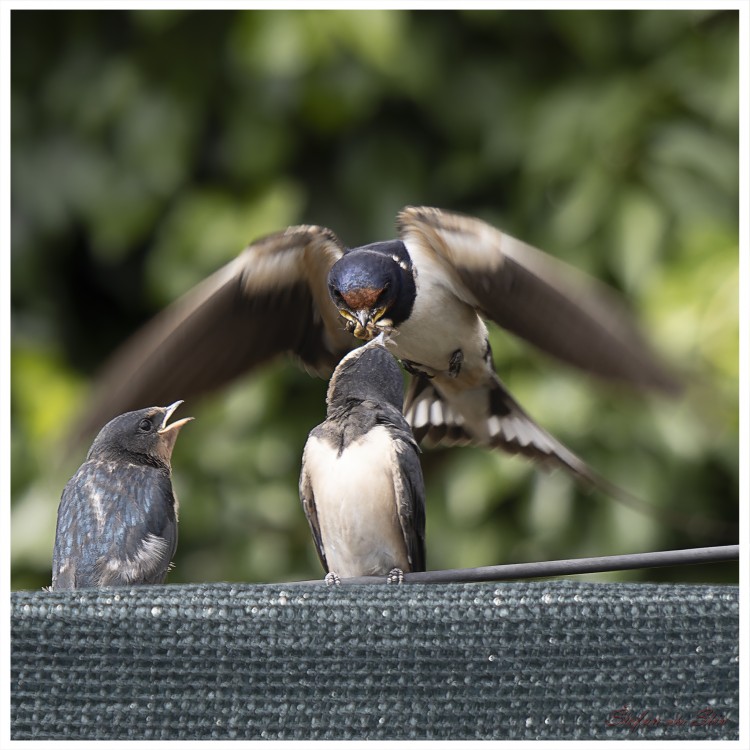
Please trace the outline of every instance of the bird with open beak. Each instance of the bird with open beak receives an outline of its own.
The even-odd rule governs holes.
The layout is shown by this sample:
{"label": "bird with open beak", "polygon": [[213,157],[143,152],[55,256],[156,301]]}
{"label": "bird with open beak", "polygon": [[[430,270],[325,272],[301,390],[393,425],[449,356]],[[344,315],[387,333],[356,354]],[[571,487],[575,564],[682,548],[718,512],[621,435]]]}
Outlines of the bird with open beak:
{"label": "bird with open beak", "polygon": [[178,502],[171,483],[171,459],[176,439],[182,427],[193,419],[188,417],[169,423],[170,419],[182,400],[165,407],[152,407],[120,415],[105,425],[94,440],[85,461],[64,488],[58,510],[51,590],[163,583],[170,565],[177,542]]}

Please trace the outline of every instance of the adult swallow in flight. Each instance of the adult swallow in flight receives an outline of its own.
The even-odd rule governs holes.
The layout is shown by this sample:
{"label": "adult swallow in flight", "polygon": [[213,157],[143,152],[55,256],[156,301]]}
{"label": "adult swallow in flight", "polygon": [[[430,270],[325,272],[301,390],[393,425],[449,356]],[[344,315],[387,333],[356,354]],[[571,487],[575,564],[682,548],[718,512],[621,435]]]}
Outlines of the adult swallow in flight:
{"label": "adult swallow in flight", "polygon": [[495,372],[484,317],[562,361],[601,378],[644,389],[674,392],[678,384],[661,364],[614,293],[590,277],[475,218],[425,207],[406,207],[397,218],[399,239],[347,249],[329,229],[315,226],[296,226],[253,243],[240,255],[159,314],[115,354],[99,381],[99,398],[82,427],[83,431],[120,410],[166,401],[181,393],[191,398],[215,389],[284,352],[292,353],[309,371],[328,374],[357,341],[349,334],[364,340],[388,331],[387,347],[414,376],[403,409],[418,442],[483,444],[527,456],[536,461],[562,466],[576,475],[601,486],[586,465],[540,427],[521,408],[503,386]]}
{"label": "adult swallow in flight", "polygon": [[171,483],[171,456],[179,431],[192,417],[168,423],[172,414],[182,402],[178,401],[167,407],[152,407],[118,416],[103,427],[92,444],[85,461],[64,488],[58,511],[51,590],[163,583],[177,544],[177,525],[178,503]]}
{"label": "adult swallow in flight", "polygon": [[328,387],[326,420],[310,432],[304,451],[299,486],[300,496],[328,582],[335,582],[339,577],[386,576],[389,582],[401,582],[404,572],[425,571],[425,503],[423,478],[418,455],[419,449],[408,424],[402,415],[403,377],[396,360],[381,344],[381,336],[346,355],[335,370]]}

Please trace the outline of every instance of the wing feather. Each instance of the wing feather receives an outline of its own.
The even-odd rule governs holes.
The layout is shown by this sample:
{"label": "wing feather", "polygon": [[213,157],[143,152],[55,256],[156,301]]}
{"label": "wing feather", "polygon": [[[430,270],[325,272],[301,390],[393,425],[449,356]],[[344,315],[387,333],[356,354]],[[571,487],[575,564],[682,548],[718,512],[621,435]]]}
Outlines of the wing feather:
{"label": "wing feather", "polygon": [[[318,556],[325,571],[328,573],[329,569],[326,557],[318,518],[312,481],[307,468],[308,453],[307,444],[303,452],[302,465],[299,484],[299,493],[303,508],[310,527]],[[313,439],[312,433],[309,439]]]}
{"label": "wing feather", "polygon": [[398,216],[397,224],[402,240],[408,245],[414,243],[440,260],[457,294],[497,324],[564,362],[606,379],[624,382],[637,387],[673,392],[679,389],[677,381],[651,349],[622,302],[611,289],[562,262],[498,230],[479,219],[426,207],[407,207]]}
{"label": "wing feather", "polygon": [[379,404],[377,421],[389,431],[391,441],[391,461],[394,493],[398,506],[397,511],[410,565],[410,572],[420,572],[426,570],[425,541],[425,489],[419,454],[420,450],[409,425],[398,409],[386,404]]}
{"label": "wing feather", "polygon": [[409,572],[421,572],[426,570],[425,545],[425,493],[422,473],[418,455],[418,447],[410,434],[408,438],[400,437],[394,441],[394,460],[399,469],[394,474],[394,488],[399,505],[398,514],[411,568]]}
{"label": "wing feather", "polygon": [[93,460],[85,462],[66,487],[61,498],[53,557],[53,589],[76,588],[163,582],[177,545],[176,503],[169,476],[152,467]]}
{"label": "wing feather", "polygon": [[91,408],[78,426],[79,437],[87,435],[120,413],[180,399],[190,399],[214,390],[285,351],[296,355],[309,370],[325,375],[356,342],[344,330],[327,290],[328,270],[343,253],[343,247],[332,231],[316,226],[296,226],[252,243],[233,261],[224,266],[152,319],[113,355],[98,378]]}

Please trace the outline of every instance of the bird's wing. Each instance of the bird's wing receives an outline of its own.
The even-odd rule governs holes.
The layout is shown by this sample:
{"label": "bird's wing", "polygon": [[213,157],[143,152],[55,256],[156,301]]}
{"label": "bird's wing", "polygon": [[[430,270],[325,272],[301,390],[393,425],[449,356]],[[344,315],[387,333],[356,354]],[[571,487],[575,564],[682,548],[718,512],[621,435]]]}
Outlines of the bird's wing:
{"label": "bird's wing", "polygon": [[[599,488],[608,494],[618,493],[618,489],[601,476],[532,419],[513,398],[499,380],[495,379],[491,386],[488,400],[487,431],[490,437],[484,444],[512,454],[519,454],[531,459],[538,465],[548,468],[562,468],[586,484]],[[477,440],[465,427],[463,418],[439,392],[430,380],[423,376],[415,376],[410,385],[404,404],[404,413],[417,441],[426,445],[462,445],[477,444]]]}
{"label": "bird's wing", "polygon": [[58,511],[55,540],[53,551],[51,590],[76,589],[76,574],[80,560],[79,551],[86,542],[85,531],[82,524],[79,510],[80,498],[80,493],[76,483],[81,470],[64,487]]}
{"label": "bird's wing", "polygon": [[106,496],[106,480],[95,463],[86,461],[66,485],[62,493],[58,511],[52,570],[52,590],[58,590],[97,586],[95,569],[96,561],[101,555],[102,542],[99,533],[99,519],[103,516],[102,501]]}
{"label": "bird's wing", "polygon": [[84,463],[65,488],[60,504],[53,560],[53,589],[124,585],[163,582],[176,546],[177,530],[171,483],[167,475],[153,468],[93,460]]}
{"label": "bird's wing", "polygon": [[[103,570],[103,582],[109,571],[124,584],[135,581],[146,583],[160,583],[164,581],[177,545],[178,534],[176,504],[171,481],[167,473],[148,466],[131,467],[119,473],[128,485],[129,497],[125,500],[125,490],[119,495],[112,511],[112,524],[116,542],[113,546],[114,554],[109,555],[109,564]],[[116,523],[121,523],[121,528],[117,528]]]}
{"label": "bird's wing", "polygon": [[163,582],[169,567],[172,555],[170,550],[173,546],[170,539],[148,533],[138,539],[135,545],[128,548],[130,555],[115,554],[111,556],[98,558],[96,569],[97,586],[113,586],[151,584],[158,584]]}
{"label": "bird's wing", "polygon": [[310,527],[318,556],[325,571],[329,572],[317,514],[317,510],[315,500],[311,478],[307,469],[308,450],[306,446],[303,452],[302,463],[299,485],[299,493],[303,508]]}
{"label": "bird's wing", "polygon": [[397,224],[401,238],[407,246],[414,245],[442,262],[447,282],[462,299],[501,326],[561,360],[598,376],[639,387],[673,392],[679,388],[677,381],[661,363],[637,328],[631,316],[612,290],[568,265],[498,230],[479,219],[426,207],[406,207],[398,216]]}
{"label": "bird's wing", "polygon": [[309,370],[327,374],[356,343],[344,330],[327,290],[327,272],[343,252],[343,246],[331,231],[317,226],[296,226],[252,243],[237,258],[203,281],[151,320],[113,355],[98,378],[92,407],[77,428],[81,438],[120,413],[197,396],[214,390],[284,351],[294,353]]}
{"label": "bird's wing", "polygon": [[398,515],[412,572],[423,572],[426,568],[425,543],[425,490],[419,455],[419,449],[408,424],[397,410],[382,405],[378,421],[387,427],[391,436],[392,451],[391,460],[395,496],[398,503]]}

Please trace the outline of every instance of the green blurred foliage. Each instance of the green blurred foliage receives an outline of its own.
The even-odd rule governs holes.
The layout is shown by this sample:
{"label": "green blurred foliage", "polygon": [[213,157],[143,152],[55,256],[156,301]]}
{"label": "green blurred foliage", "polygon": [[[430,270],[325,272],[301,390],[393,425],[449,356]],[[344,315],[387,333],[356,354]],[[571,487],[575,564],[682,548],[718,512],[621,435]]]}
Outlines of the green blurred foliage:
{"label": "green blurred foliage", "polygon": [[[621,289],[658,348],[689,380],[684,396],[671,401],[604,386],[556,364],[498,330],[491,331],[496,364],[505,382],[533,416],[604,475],[661,508],[736,524],[738,485],[738,13],[691,11],[12,11],[12,18],[12,587],[39,587],[49,582],[57,503],[61,490],[85,455],[86,446],[70,446],[65,438],[85,404],[94,373],[116,346],[167,303],[239,252],[248,241],[292,223],[326,224],[351,246],[392,236],[395,213],[406,204],[433,205],[475,214]],[[174,458],[175,483],[181,500],[180,541],[171,581],[284,581],[321,575],[297,495],[300,456],[308,431],[324,417],[325,384],[281,360],[220,394],[181,408],[198,418],[181,435]],[[699,521],[688,534],[577,486],[561,473],[541,474],[521,460],[473,448],[425,451],[428,564],[433,569],[734,542],[733,531],[713,536]],[[603,576],[671,580],[734,580],[736,567],[731,565]]]}

